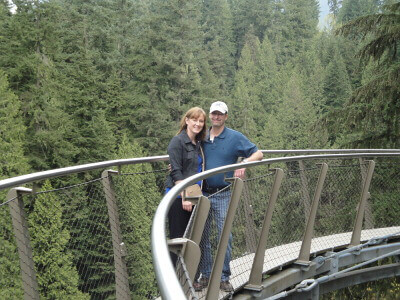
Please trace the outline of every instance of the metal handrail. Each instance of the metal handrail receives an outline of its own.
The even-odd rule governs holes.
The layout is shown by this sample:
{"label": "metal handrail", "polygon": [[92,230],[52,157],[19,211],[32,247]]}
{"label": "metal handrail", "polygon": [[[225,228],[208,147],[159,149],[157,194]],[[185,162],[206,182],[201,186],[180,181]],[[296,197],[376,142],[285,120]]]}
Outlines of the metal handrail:
{"label": "metal handrail", "polygon": [[298,154],[296,155],[305,154],[331,154],[352,153],[393,153],[400,152],[400,149],[300,149],[298,150],[260,150],[265,154]]}
{"label": "metal handrail", "polygon": [[163,299],[186,299],[183,291],[175,272],[172,262],[169,258],[169,252],[166,237],[166,220],[169,209],[175,199],[184,189],[200,180],[202,180],[214,175],[231,171],[245,167],[251,167],[268,164],[279,163],[303,160],[330,159],[346,159],[366,157],[393,157],[400,156],[400,153],[395,150],[392,152],[385,151],[379,152],[336,154],[306,155],[278,158],[264,159],[260,161],[233,164],[217,168],[200,173],[187,178],[176,185],[163,197],[156,211],[153,221],[151,236],[153,263],[159,288]]}
{"label": "metal handrail", "polygon": [[[18,176],[2,180],[0,180],[0,190],[36,181],[60,176],[64,176],[77,173],[116,166],[152,162],[166,161],[170,159],[168,155],[163,155],[161,156],[156,156],[137,158],[124,159],[104,161],[102,162],[85,164],[76,166],[61,168],[45,171],[37,172],[25,175]],[[329,154],[340,153],[393,153],[400,152],[400,149],[302,149],[298,150],[260,150],[265,154],[296,154],[325,153]]]}
{"label": "metal handrail", "polygon": [[148,157],[112,160],[75,166],[56,169],[28,174],[6,179],[0,181],[0,190],[12,187],[19,185],[33,182],[50,178],[69,175],[86,171],[90,171],[100,169],[104,169],[109,167],[126,165],[142,163],[155,162],[166,161],[170,158],[167,154],[162,156],[154,156]]}

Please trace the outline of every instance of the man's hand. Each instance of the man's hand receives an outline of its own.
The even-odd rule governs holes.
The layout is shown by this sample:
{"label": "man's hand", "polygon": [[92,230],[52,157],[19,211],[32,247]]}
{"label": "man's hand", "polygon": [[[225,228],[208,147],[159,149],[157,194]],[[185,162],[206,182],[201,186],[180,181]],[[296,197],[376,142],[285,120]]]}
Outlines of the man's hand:
{"label": "man's hand", "polygon": [[234,172],[234,177],[238,177],[239,178],[244,179],[245,175],[246,168],[242,168],[240,169],[236,169]]}

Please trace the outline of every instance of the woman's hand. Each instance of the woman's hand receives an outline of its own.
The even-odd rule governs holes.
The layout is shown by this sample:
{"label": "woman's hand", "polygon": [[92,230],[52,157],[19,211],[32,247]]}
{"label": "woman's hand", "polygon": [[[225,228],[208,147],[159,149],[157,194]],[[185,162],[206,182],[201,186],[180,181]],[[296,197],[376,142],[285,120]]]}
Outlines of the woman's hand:
{"label": "woman's hand", "polygon": [[182,200],[182,204],[183,210],[190,212],[192,211],[193,204],[190,201]]}

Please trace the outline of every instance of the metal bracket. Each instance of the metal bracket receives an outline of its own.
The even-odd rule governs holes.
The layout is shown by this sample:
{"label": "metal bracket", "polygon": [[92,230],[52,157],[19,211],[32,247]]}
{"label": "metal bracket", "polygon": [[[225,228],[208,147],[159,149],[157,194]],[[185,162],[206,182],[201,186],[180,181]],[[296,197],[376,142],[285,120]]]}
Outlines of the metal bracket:
{"label": "metal bracket", "polygon": [[338,272],[339,270],[339,256],[337,255],[334,255],[328,259],[331,261],[330,268],[330,269],[328,273],[329,274],[333,274]]}

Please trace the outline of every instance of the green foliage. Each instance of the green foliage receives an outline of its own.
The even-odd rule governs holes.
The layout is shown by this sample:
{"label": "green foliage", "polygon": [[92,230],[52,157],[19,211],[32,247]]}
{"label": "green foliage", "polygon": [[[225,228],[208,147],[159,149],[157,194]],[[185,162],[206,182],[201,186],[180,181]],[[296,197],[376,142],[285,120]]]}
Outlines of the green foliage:
{"label": "green foliage", "polygon": [[274,149],[301,149],[318,148],[326,143],[326,138],[323,132],[315,136],[313,129],[317,120],[317,110],[308,96],[303,93],[301,81],[295,69],[289,76],[286,85],[285,90],[282,96],[282,101],[275,112],[269,115],[265,125],[264,138],[267,148]]}
{"label": "green foliage", "polygon": [[279,26],[277,31],[271,34],[270,39],[275,47],[275,51],[277,55],[277,60],[279,64],[285,64],[294,60],[301,53],[310,47],[310,41],[317,32],[318,17],[319,11],[318,1],[312,0],[286,0],[282,2],[282,7],[279,14],[278,13],[279,18],[277,21],[280,26]]}
{"label": "green foliage", "polygon": [[340,2],[342,2],[342,6],[340,10],[337,14],[339,23],[345,23],[358,17],[369,14],[377,12],[377,4],[380,2],[376,0],[344,0]]}
{"label": "green foliage", "polygon": [[204,33],[204,41],[207,58],[210,67],[218,82],[217,90],[222,90],[223,94],[227,95],[232,87],[235,70],[234,62],[235,48],[233,37],[233,18],[227,0],[209,0],[203,1],[202,18],[202,29]]}
{"label": "green foliage", "polygon": [[[0,179],[8,178],[13,176],[26,174],[30,168],[24,155],[24,144],[26,140],[26,131],[21,114],[20,102],[18,98],[9,88],[6,74],[0,68],[0,167]],[[6,203],[5,205],[0,206],[0,275],[0,299],[19,299],[23,297],[22,285],[20,274],[19,260],[13,231],[9,207]],[[0,191],[0,204],[6,201],[6,192]]]}
{"label": "green foliage", "polygon": [[346,126],[342,129],[348,136],[343,143],[349,145],[378,148],[383,147],[391,147],[396,148],[399,144],[398,137],[400,133],[399,120],[399,91],[400,67],[397,41],[399,37],[400,5],[397,3],[386,7],[385,12],[361,17],[350,22],[342,27],[338,32],[348,36],[361,35],[365,43],[359,54],[363,63],[369,64],[363,79],[361,87],[356,90],[347,104],[340,122]]}
{"label": "green foliage", "polygon": [[[0,299],[19,299],[23,298],[22,282],[20,272],[19,258],[13,231],[12,226],[11,218],[8,205],[0,206],[0,274],[3,274],[0,277]],[[3,192],[0,199],[4,199],[5,193]]]}
{"label": "green foliage", "polygon": [[[84,294],[78,290],[78,274],[76,268],[72,264],[72,253],[68,251],[67,246],[70,238],[70,234],[63,224],[62,217],[62,207],[60,201],[52,193],[47,194],[41,194],[36,197],[33,210],[28,219],[34,259],[39,287],[39,293],[43,299],[53,299],[57,298],[70,299],[89,299],[89,295]],[[48,181],[42,186],[46,190],[53,189]]]}
{"label": "green foliage", "polygon": [[325,77],[323,83],[323,104],[322,108],[323,112],[327,112],[328,110],[342,107],[343,105],[348,99],[351,93],[351,89],[350,82],[347,72],[346,68],[345,63],[340,53],[338,43],[333,42],[327,50],[326,56],[325,58],[328,63],[325,70]]}
{"label": "green foliage", "polygon": [[[151,233],[151,220],[162,194],[158,191],[154,174],[151,167],[147,164],[124,166],[124,173],[129,174],[115,178],[114,183],[118,193],[117,197],[120,214],[122,237],[127,249],[126,261],[128,269],[130,289],[132,299],[143,299],[151,295],[156,297],[157,293],[157,288],[154,279],[155,277],[152,266],[151,250],[149,237]],[[145,155],[139,144],[135,141],[131,142],[123,135],[117,154],[118,158],[144,157]],[[136,175],[141,173],[145,173],[142,175]]]}
{"label": "green foliage", "polygon": [[9,88],[6,74],[0,69],[0,167],[0,178],[12,177],[12,176],[25,174],[29,169],[26,158],[24,156],[24,144],[26,140],[26,128],[23,123],[21,112],[21,105],[18,98]]}
{"label": "green foliage", "polygon": [[277,4],[273,3],[276,1],[267,0],[263,1],[253,0],[231,0],[234,19],[234,30],[237,52],[237,58],[239,59],[242,49],[245,43],[246,35],[250,29],[254,35],[258,37],[259,40],[263,40],[266,31],[273,34],[276,29],[276,24],[277,22],[275,14],[278,9],[274,8]]}

